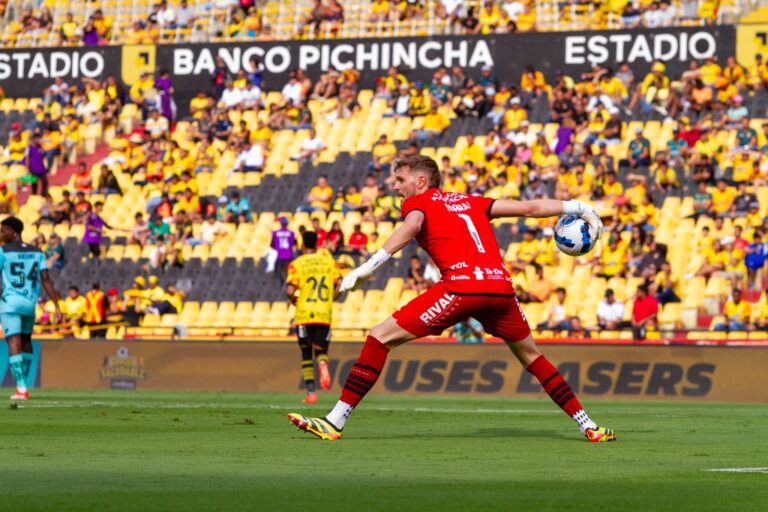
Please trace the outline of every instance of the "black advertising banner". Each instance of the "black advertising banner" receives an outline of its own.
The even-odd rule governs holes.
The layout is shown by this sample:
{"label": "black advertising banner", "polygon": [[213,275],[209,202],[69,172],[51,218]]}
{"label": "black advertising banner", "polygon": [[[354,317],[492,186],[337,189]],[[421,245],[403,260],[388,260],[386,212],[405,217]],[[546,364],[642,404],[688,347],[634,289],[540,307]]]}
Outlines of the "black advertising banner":
{"label": "black advertising banner", "polygon": [[0,84],[7,97],[41,97],[44,89],[52,83],[54,78],[61,76],[69,85],[76,85],[85,77],[100,80],[111,74],[121,80],[121,47],[78,47],[74,48],[14,49],[6,48],[0,49]]}
{"label": "black advertising banner", "polygon": [[220,56],[232,73],[249,68],[251,59],[256,58],[263,69],[267,90],[281,90],[292,68],[302,68],[313,81],[324,71],[331,68],[342,70],[353,68],[361,72],[361,86],[372,88],[376,78],[384,75],[388,67],[397,66],[413,81],[429,81],[436,68],[459,66],[475,77],[483,66],[492,66],[501,82],[518,83],[525,67],[532,64],[551,80],[558,69],[574,77],[588,70],[594,64],[616,67],[619,62],[627,61],[636,74],[642,76],[656,59],[665,61],[670,76],[680,75],[691,59],[703,59],[713,55],[720,61],[736,53],[736,28],[731,26],[644,30],[510,34],[483,36],[439,36],[427,38],[406,38],[224,43],[218,44],[149,45],[0,51],[0,83],[8,96],[40,95],[42,89],[57,75],[72,84],[83,76],[98,78],[113,74],[129,86],[137,77],[140,70],[169,69],[177,94],[177,104],[184,111],[190,98],[200,90],[209,91],[216,57]]}
{"label": "black advertising banner", "polygon": [[508,34],[485,36],[440,36],[428,38],[404,38],[319,41],[253,42],[218,44],[167,45],[157,48],[157,67],[170,69],[177,91],[189,92],[209,89],[215,58],[220,55],[232,74],[241,69],[249,69],[251,59],[255,57],[260,62],[268,89],[280,89],[286,83],[289,71],[294,68],[304,69],[313,80],[330,67],[342,70],[353,68],[361,72],[361,85],[367,88],[373,87],[377,77],[383,76],[389,66],[397,66],[413,81],[429,81],[436,68],[459,66],[475,76],[484,65],[492,66],[501,82],[518,83],[525,67],[531,65],[544,72],[551,81],[558,68],[574,77],[590,69],[593,64],[616,67],[619,62],[627,61],[637,75],[646,73],[655,59],[666,62],[670,76],[676,76],[686,69],[691,59],[704,59],[713,55],[721,61],[735,53],[735,28],[731,26],[617,31]]}

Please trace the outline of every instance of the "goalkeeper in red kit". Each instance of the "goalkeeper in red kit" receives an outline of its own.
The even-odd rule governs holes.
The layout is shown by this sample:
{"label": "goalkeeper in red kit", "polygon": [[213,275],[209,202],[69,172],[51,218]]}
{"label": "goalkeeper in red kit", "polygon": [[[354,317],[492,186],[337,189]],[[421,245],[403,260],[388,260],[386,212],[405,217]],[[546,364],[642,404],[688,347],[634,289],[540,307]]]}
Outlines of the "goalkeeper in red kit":
{"label": "goalkeeper in red kit", "polygon": [[540,200],[528,201],[498,200],[440,191],[440,174],[438,166],[431,158],[417,155],[401,159],[395,166],[395,190],[405,199],[402,206],[403,224],[393,232],[380,251],[345,277],[340,288],[342,292],[356,289],[370,277],[376,269],[415,238],[421,247],[431,256],[441,273],[441,281],[394,313],[391,317],[373,328],[348,376],[337,404],[325,417],[317,418],[291,413],[288,419],[299,428],[323,439],[339,439],[351,413],[379,378],[390,350],[413,339],[438,334],[468,317],[478,319],[487,332],[504,340],[520,363],[537,378],[554,402],[576,421],[581,431],[590,442],[608,442],[617,439],[612,429],[598,426],[590,419],[569,385],[557,370],[542,354],[533,340],[529,326],[515,295],[511,279],[504,265],[490,220],[504,217],[547,217],[573,214],[581,217],[599,234],[603,231],[600,218],[589,205],[578,201]]}

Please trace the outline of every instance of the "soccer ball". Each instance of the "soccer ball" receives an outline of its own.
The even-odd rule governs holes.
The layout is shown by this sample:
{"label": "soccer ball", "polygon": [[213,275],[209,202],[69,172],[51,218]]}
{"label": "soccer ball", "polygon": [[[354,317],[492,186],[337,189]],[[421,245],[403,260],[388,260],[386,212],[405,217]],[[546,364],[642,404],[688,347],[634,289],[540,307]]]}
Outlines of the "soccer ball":
{"label": "soccer ball", "polygon": [[594,247],[598,240],[598,236],[595,230],[591,228],[589,224],[578,216],[574,215],[562,215],[558,221],[555,228],[555,241],[558,248],[564,253],[573,256],[580,256],[589,253]]}

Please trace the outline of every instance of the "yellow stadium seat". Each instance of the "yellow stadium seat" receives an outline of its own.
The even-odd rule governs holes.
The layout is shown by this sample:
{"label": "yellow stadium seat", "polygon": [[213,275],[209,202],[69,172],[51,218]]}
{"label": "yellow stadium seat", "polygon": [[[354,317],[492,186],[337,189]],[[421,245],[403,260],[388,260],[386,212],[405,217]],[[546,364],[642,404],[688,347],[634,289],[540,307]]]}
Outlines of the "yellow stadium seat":
{"label": "yellow stadium seat", "polygon": [[662,308],[659,314],[658,320],[660,325],[664,327],[674,328],[677,324],[681,322],[681,313],[682,305],[679,303],[667,303]]}

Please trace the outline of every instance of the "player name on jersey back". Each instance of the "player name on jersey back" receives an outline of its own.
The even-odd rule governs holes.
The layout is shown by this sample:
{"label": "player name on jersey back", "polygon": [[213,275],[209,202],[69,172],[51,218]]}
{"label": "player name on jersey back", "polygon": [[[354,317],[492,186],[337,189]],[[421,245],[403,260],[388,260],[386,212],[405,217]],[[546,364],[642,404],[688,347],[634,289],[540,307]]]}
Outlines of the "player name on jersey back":
{"label": "player name on jersey back", "polygon": [[442,279],[452,292],[470,294],[511,295],[515,292],[502,258],[489,217],[493,199],[454,193],[443,193],[436,189],[430,189],[423,193],[404,200],[402,210],[404,219],[411,211],[422,211],[425,219],[417,238],[418,243],[431,257],[441,272]]}

